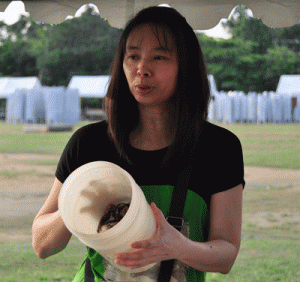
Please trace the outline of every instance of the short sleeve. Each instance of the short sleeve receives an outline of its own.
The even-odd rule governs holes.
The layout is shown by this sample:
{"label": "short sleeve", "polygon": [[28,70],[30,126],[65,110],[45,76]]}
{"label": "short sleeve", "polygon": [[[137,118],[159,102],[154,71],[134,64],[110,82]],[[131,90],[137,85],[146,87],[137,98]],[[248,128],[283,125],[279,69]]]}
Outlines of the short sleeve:
{"label": "short sleeve", "polygon": [[66,179],[78,166],[78,158],[79,144],[82,133],[83,128],[80,128],[74,133],[68,142],[62,154],[58,163],[55,175],[59,181],[63,183]]}
{"label": "short sleeve", "polygon": [[244,172],[244,164],[243,159],[242,146],[240,141],[237,136],[230,132],[226,130],[220,137],[218,146],[215,153],[215,168],[214,193],[221,192],[235,187],[241,183],[245,187]]}
{"label": "short sleeve", "polygon": [[100,122],[92,123],[84,126],[78,129],[72,136],[68,142],[63,152],[59,161],[55,175],[58,179],[60,181],[63,183],[72,172],[81,166],[87,163],[95,161],[103,160],[112,162],[116,162],[118,157],[113,143],[110,139],[108,135],[108,126],[105,120]]}
{"label": "short sleeve", "polygon": [[208,123],[205,128],[199,143],[199,150],[196,157],[196,166],[194,174],[195,175],[193,183],[196,187],[200,187],[196,189],[204,189],[204,192],[210,195],[230,189],[240,184],[245,185],[244,176],[244,167],[242,147],[241,142],[235,134],[228,130],[219,126],[209,123]]}

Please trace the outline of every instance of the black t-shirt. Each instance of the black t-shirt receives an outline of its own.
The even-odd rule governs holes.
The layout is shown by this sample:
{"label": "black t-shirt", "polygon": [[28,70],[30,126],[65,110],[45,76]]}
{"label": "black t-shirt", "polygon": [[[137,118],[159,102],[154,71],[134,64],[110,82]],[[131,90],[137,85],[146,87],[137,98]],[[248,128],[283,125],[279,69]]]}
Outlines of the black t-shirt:
{"label": "black t-shirt", "polygon": [[[128,155],[134,164],[128,164],[121,160],[112,141],[109,137],[107,131],[107,121],[97,122],[82,127],[74,133],[65,148],[58,164],[57,170],[55,176],[63,183],[70,173],[80,166],[89,162],[102,160],[115,163],[130,173],[136,181],[138,185],[175,185],[176,179],[174,173],[178,168],[172,166],[172,162],[168,168],[158,167],[167,149],[153,151],[144,151],[128,146]],[[234,187],[244,182],[244,168],[241,144],[238,138],[231,132],[223,128],[207,122],[203,130],[198,147],[196,151],[194,165],[190,180],[189,189],[202,196],[209,205],[211,195]]]}
{"label": "black t-shirt", "polygon": [[[127,144],[127,153],[132,163],[130,164],[121,159],[108,133],[108,126],[106,121],[85,125],[75,132],[69,141],[59,161],[56,173],[56,177],[63,183],[70,174],[80,166],[93,161],[108,161],[118,165],[130,173],[137,183],[142,189],[149,203],[153,201],[167,216],[171,198],[172,192],[177,180],[178,170],[178,163],[172,162],[167,166],[159,166],[168,148],[153,151],[147,151],[136,149]],[[244,169],[241,143],[235,135],[226,129],[207,122],[204,127],[195,151],[194,164],[191,172],[186,203],[184,211],[184,217],[190,224],[190,240],[202,242],[207,240],[209,224],[210,199],[213,194],[230,189],[240,184],[245,185],[244,178]],[[204,281],[204,274],[191,268],[186,273],[187,281]],[[97,271],[101,271],[104,276],[103,267]],[[115,277],[107,277],[113,280]]]}

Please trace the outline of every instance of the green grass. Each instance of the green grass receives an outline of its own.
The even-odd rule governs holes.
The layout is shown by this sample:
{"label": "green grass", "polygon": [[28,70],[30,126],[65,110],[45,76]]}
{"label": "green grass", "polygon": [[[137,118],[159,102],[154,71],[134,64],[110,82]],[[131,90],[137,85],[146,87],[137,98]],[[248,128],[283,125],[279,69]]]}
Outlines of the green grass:
{"label": "green grass", "polygon": [[[207,273],[207,281],[212,282],[228,281],[233,282],[276,282],[298,282],[300,275],[300,250],[299,246],[300,232],[300,191],[291,187],[277,188],[271,186],[248,189],[244,191],[242,240],[240,252],[233,268],[229,274]],[[39,259],[33,251],[30,240],[23,242],[0,242],[0,282],[9,282],[22,281],[26,282],[45,281],[71,281],[81,263],[85,253],[85,248],[76,238],[72,238],[65,251],[44,260]],[[245,165],[300,169],[300,124],[268,124],[264,125],[245,124],[223,125],[240,138],[243,148]],[[0,122],[0,153],[32,153],[60,155],[62,151],[73,132],[84,124],[77,125],[72,132],[59,133],[29,134],[22,132],[23,125],[8,125]],[[16,219],[9,218],[0,221],[0,231],[11,234],[17,233],[19,234],[30,235],[33,216],[27,216]],[[31,164],[42,165],[56,165],[57,159],[41,161],[29,160]],[[2,171],[2,175],[13,178],[17,172]],[[262,226],[258,223],[264,220],[268,226]],[[34,170],[21,173],[34,173]]]}
{"label": "green grass", "polygon": [[[298,282],[300,275],[300,250],[299,246],[300,232],[300,190],[287,187],[283,188],[259,187],[260,188],[245,189],[244,193],[243,210],[242,242],[238,257],[230,273],[226,275],[211,273],[207,274],[207,282],[218,282],[222,281],[239,282],[243,281],[248,282]],[[71,281],[82,262],[85,252],[83,244],[73,237],[65,250],[58,254],[43,260],[39,259],[33,251],[30,240],[21,243],[17,242],[12,243],[4,242],[0,243],[0,282],[21,281],[27,282],[44,281]],[[0,221],[0,230],[11,234],[18,233],[30,235],[31,225],[34,217],[29,215],[15,220],[9,218]],[[255,218],[266,220],[271,225],[263,227],[258,224]],[[277,222],[278,215],[280,215],[284,222]]]}
{"label": "green grass", "polygon": [[0,175],[3,175],[9,177],[15,177],[19,175],[32,175],[36,173],[35,170],[18,171],[11,171],[1,170],[0,173]]}
{"label": "green grass", "polygon": [[[242,241],[240,251],[237,259],[230,273],[226,275],[215,273],[207,273],[208,282],[217,282],[222,281],[239,282],[243,281],[252,282],[271,282],[275,281],[286,282],[295,282],[299,281],[300,273],[300,250],[299,246],[300,232],[300,208],[299,204],[300,198],[300,190],[289,188],[274,188],[261,187],[259,188],[247,189],[244,191],[243,212]],[[271,226],[263,227],[258,225],[253,218],[264,219]],[[277,219],[279,214],[284,221],[280,223]]]}
{"label": "green grass", "polygon": [[300,124],[234,124],[230,125],[220,125],[225,127],[237,135],[242,143],[245,165],[281,168],[300,169]]}
{"label": "green grass", "polygon": [[255,238],[243,238],[240,252],[233,268],[229,274],[225,275],[217,273],[208,273],[207,276],[209,282],[215,282],[220,281],[229,282],[239,282],[243,281],[252,282],[271,282],[275,281],[286,282],[295,282],[299,281],[300,273],[300,255],[299,240],[294,240],[296,241],[273,239],[269,238],[265,239],[253,237]]}
{"label": "green grass", "polygon": [[28,153],[47,154],[60,155],[71,136],[77,129],[86,124],[87,123],[81,123],[73,127],[73,131],[65,132],[57,132],[35,133],[27,133],[23,132],[23,125],[17,124],[7,124],[3,122],[0,122],[0,152],[5,153]]}
{"label": "green grass", "polygon": [[27,282],[45,281],[68,282],[72,280],[82,261],[86,250],[82,243],[79,242],[76,238],[72,238],[65,250],[55,255],[44,260],[39,259],[33,250],[31,244],[27,242],[9,243],[0,244],[0,282],[14,282],[18,281]]}
{"label": "green grass", "polygon": [[[238,124],[226,125],[220,124],[225,127],[237,135],[241,141],[243,149],[244,159],[245,165],[283,168],[300,169],[300,124]],[[81,123],[75,126],[72,132],[49,132],[41,134],[37,133],[23,133],[23,125],[13,125],[0,122],[0,153],[32,153],[60,155],[69,139],[76,129],[87,123]]]}

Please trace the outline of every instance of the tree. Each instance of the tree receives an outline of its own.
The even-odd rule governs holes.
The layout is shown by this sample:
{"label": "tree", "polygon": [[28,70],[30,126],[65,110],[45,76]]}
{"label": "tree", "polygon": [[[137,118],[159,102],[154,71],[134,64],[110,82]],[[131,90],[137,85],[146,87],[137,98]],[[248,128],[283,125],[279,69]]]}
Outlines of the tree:
{"label": "tree", "polygon": [[231,18],[226,22],[221,24],[231,33],[233,39],[239,38],[243,40],[251,41],[257,43],[257,45],[254,50],[254,52],[262,54],[266,53],[267,49],[272,46],[274,37],[274,30],[264,25],[261,19],[257,19],[250,16],[248,12],[250,10],[246,6],[240,5],[236,7]]}
{"label": "tree", "polygon": [[233,90],[246,92],[251,91],[255,91],[262,88],[262,71],[261,66],[263,62],[263,56],[260,54],[253,55],[256,48],[257,44],[250,41],[246,41],[239,38],[227,40],[224,39],[218,40],[213,39],[201,34],[198,38],[204,54],[209,73],[214,75],[218,89],[226,91],[233,91]]}
{"label": "tree", "polygon": [[2,45],[0,47],[0,73],[4,76],[37,76],[38,70],[36,64],[36,58],[30,54],[29,50],[30,48],[29,44],[23,40],[19,40],[14,42],[7,39],[4,41],[2,41]]}
{"label": "tree", "polygon": [[50,28],[48,32],[47,51],[44,60],[45,64],[44,67],[45,71],[43,83],[49,85],[67,85],[73,75],[101,75],[108,74],[117,46],[121,34],[121,30],[111,27],[107,21],[98,15],[94,15],[92,9],[88,9],[81,17],[66,21],[54,27]]}
{"label": "tree", "polygon": [[280,46],[286,46],[291,50],[295,52],[300,52],[300,20],[298,23],[293,26],[284,28],[281,28],[276,30],[276,34],[275,43],[279,45]]}
{"label": "tree", "polygon": [[7,26],[2,22],[0,26],[7,37],[2,36],[0,44],[0,74],[6,76],[22,76],[33,75],[38,76],[43,85],[67,85],[73,75],[97,75],[108,74],[114,57],[122,30],[111,27],[107,21],[94,13],[92,9],[88,9],[81,17],[67,20],[60,24],[54,25],[37,24],[30,18],[22,17],[18,22],[11,26]]}
{"label": "tree", "polygon": [[275,45],[273,48],[268,49],[268,53],[265,56],[265,88],[274,88],[274,84],[277,87],[279,80],[281,75],[286,74],[300,74],[300,53],[294,52],[286,46]]}

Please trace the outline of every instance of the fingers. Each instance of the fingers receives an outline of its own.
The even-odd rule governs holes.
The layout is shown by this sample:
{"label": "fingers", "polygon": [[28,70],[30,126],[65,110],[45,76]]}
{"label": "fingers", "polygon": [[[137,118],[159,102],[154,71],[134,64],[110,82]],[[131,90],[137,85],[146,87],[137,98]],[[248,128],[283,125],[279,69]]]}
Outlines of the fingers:
{"label": "fingers", "polygon": [[125,254],[125,253],[117,255],[115,262],[116,263],[132,269],[139,268],[150,264],[159,262],[163,260],[167,259],[167,255],[161,252],[162,251],[154,250],[149,251],[141,250],[143,251],[138,251],[133,253],[129,253]]}
{"label": "fingers", "polygon": [[115,261],[117,263],[132,269],[138,268],[144,266],[164,260],[169,259],[165,248],[161,244],[161,237],[160,233],[164,224],[168,224],[165,219],[165,218],[161,210],[152,202],[150,206],[152,210],[154,216],[157,223],[157,233],[150,239],[145,240],[141,241],[137,241],[131,244],[131,247],[135,249],[141,249],[135,252],[118,254]]}

